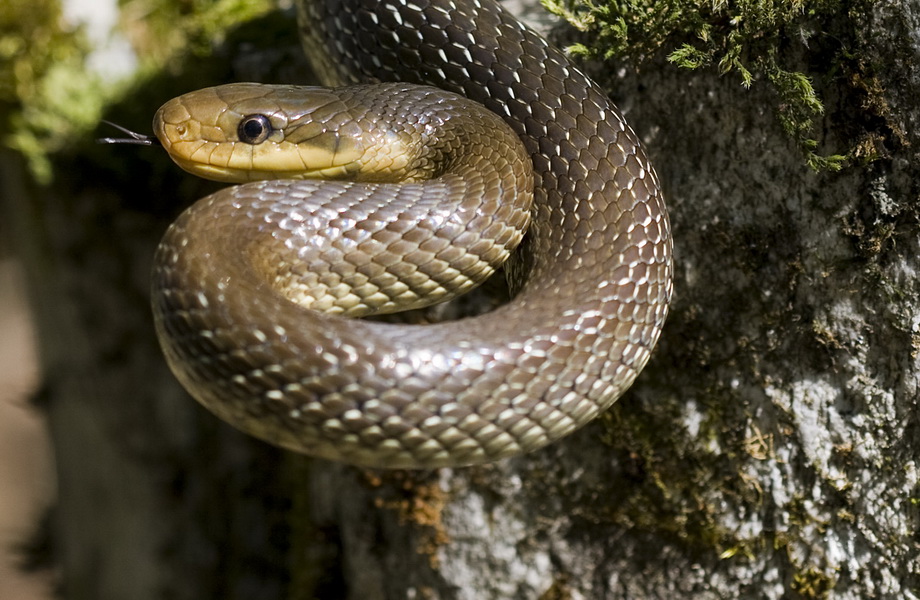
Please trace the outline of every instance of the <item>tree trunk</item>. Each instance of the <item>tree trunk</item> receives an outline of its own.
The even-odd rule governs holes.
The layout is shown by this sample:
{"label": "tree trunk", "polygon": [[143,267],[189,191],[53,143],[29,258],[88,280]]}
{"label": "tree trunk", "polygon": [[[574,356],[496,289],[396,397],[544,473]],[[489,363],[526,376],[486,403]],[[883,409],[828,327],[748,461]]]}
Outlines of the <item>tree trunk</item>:
{"label": "tree trunk", "polygon": [[[920,243],[917,181],[920,110],[919,3],[882,2],[842,13],[832,27],[848,29],[855,18],[864,34],[853,51],[872,81],[828,80],[819,88],[829,108],[823,120],[823,150],[844,150],[856,129],[876,131],[876,159],[832,173],[813,173],[774,117],[775,96],[762,84],[747,89],[710,71],[682,71],[663,62],[594,67],[647,145],[669,200],[675,241],[676,295],[661,342],[634,388],[597,422],[538,453],[481,467],[421,473],[359,469],[277,451],[228,429],[187,397],[166,369],[154,339],[147,298],[149,265],[157,240],[177,210],[210,189],[175,172],[158,152],[89,145],[55,158],[55,184],[44,188],[28,180],[21,162],[8,151],[2,164],[4,222],[27,266],[41,339],[45,400],[58,463],[60,501],[54,513],[53,543],[68,600],[244,598],[335,599],[920,598],[920,517],[918,391],[920,380]],[[150,82],[106,117],[136,128],[175,92],[233,79],[308,81],[291,59],[296,45],[291,15],[274,15],[232,34],[210,64]],[[288,31],[277,52],[245,45],[248,33]]]}

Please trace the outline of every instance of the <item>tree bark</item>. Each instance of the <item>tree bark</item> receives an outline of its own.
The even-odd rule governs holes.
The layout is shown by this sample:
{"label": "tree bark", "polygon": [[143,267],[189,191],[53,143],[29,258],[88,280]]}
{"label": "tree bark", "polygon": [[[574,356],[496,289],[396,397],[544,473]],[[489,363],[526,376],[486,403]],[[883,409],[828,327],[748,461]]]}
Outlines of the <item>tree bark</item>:
{"label": "tree bark", "polygon": [[[600,420],[541,452],[481,467],[431,472],[373,471],[290,455],[235,433],[188,399],[164,366],[153,335],[147,297],[149,264],[158,238],[175,212],[208,189],[174,172],[162,156],[85,146],[55,158],[55,184],[46,188],[30,182],[15,156],[2,162],[4,220],[28,269],[41,339],[45,398],[58,464],[60,498],[52,535],[67,599],[226,598],[355,599],[920,598],[920,517],[918,391],[920,380],[920,245],[917,178],[920,81],[919,3],[880,1],[861,11],[842,12],[830,28],[851,29],[856,18],[863,33],[855,50],[872,83],[827,79],[819,87],[828,107],[823,123],[823,150],[845,150],[855,129],[875,131],[879,158],[832,173],[812,173],[774,117],[775,96],[762,84],[745,91],[735,81],[706,71],[682,72],[664,63],[592,66],[646,142],[669,200],[675,241],[676,295],[662,340],[636,386]],[[129,98],[107,118],[135,127],[176,91],[234,79],[308,81],[300,66],[292,66],[294,23],[278,51],[244,46],[247,32],[279,27],[288,14],[234,34],[216,55],[214,71],[189,70],[170,84],[158,79]]]}

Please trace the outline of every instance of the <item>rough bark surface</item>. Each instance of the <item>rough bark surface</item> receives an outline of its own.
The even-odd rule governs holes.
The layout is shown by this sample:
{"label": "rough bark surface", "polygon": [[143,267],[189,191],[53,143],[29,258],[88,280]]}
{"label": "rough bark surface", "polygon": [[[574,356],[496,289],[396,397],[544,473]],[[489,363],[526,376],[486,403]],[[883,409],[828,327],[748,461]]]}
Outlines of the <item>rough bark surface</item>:
{"label": "rough bark surface", "polygon": [[[15,161],[3,165],[4,209],[29,270],[41,334],[48,409],[59,464],[60,500],[53,531],[67,598],[349,598],[353,599],[920,598],[920,489],[918,485],[920,348],[918,189],[920,107],[920,4],[878,1],[861,19],[863,59],[871,65],[888,141],[881,159],[834,174],[812,174],[773,116],[775,99],[763,85],[744,92],[732,79],[650,63],[637,73],[596,69],[649,148],[669,199],[675,239],[677,295],[661,343],[634,389],[598,422],[539,453],[484,467],[423,473],[367,471],[283,454],[229,431],[184,396],[158,356],[147,307],[147,273],[155,242],[176,209],[204,192],[162,163],[138,157],[112,167],[106,182],[89,178],[114,155],[95,148],[86,159],[59,158],[56,186],[43,190],[21,179]],[[866,96],[844,81],[824,85],[828,106],[822,141],[833,151],[864,121]],[[230,41],[225,79],[263,79],[265,64],[280,64],[286,53],[237,60]],[[160,83],[138,93],[149,113],[171,94]],[[170,87],[207,84],[192,76]],[[304,80],[275,70],[268,79]],[[111,116],[131,127],[145,120]]]}

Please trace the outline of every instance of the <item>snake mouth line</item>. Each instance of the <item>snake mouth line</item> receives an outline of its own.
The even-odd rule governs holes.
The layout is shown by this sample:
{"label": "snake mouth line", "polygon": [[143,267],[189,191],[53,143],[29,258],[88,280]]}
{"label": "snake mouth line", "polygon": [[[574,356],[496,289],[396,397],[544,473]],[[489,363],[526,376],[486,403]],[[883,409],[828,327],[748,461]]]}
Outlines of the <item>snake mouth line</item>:
{"label": "snake mouth line", "polygon": [[236,168],[215,164],[204,163],[170,154],[170,158],[181,168],[188,173],[214,181],[229,183],[286,179],[302,180],[307,179],[324,180],[347,179],[360,169],[360,165],[353,163],[314,169],[300,169],[278,170],[248,168],[250,169]]}

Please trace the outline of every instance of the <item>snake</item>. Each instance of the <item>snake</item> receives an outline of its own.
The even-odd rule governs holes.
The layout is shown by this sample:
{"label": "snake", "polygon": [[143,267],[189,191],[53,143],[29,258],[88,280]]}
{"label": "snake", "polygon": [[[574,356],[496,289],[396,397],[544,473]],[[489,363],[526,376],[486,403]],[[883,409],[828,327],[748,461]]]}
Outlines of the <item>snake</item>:
{"label": "snake", "polygon": [[[577,430],[611,406],[633,384],[660,336],[672,293],[672,238],[660,182],[638,138],[609,97],[571,59],[492,0],[299,0],[297,22],[302,43],[324,87],[233,83],[191,92],[165,103],[153,119],[156,136],[180,168],[234,184],[194,203],[170,225],[155,253],[152,283],[153,320],[167,362],[181,384],[211,412],[244,432],[285,449],[364,467],[423,469],[481,464],[536,450]],[[389,322],[380,315],[449,301],[483,283],[504,278],[510,298],[476,315],[446,320]]]}

